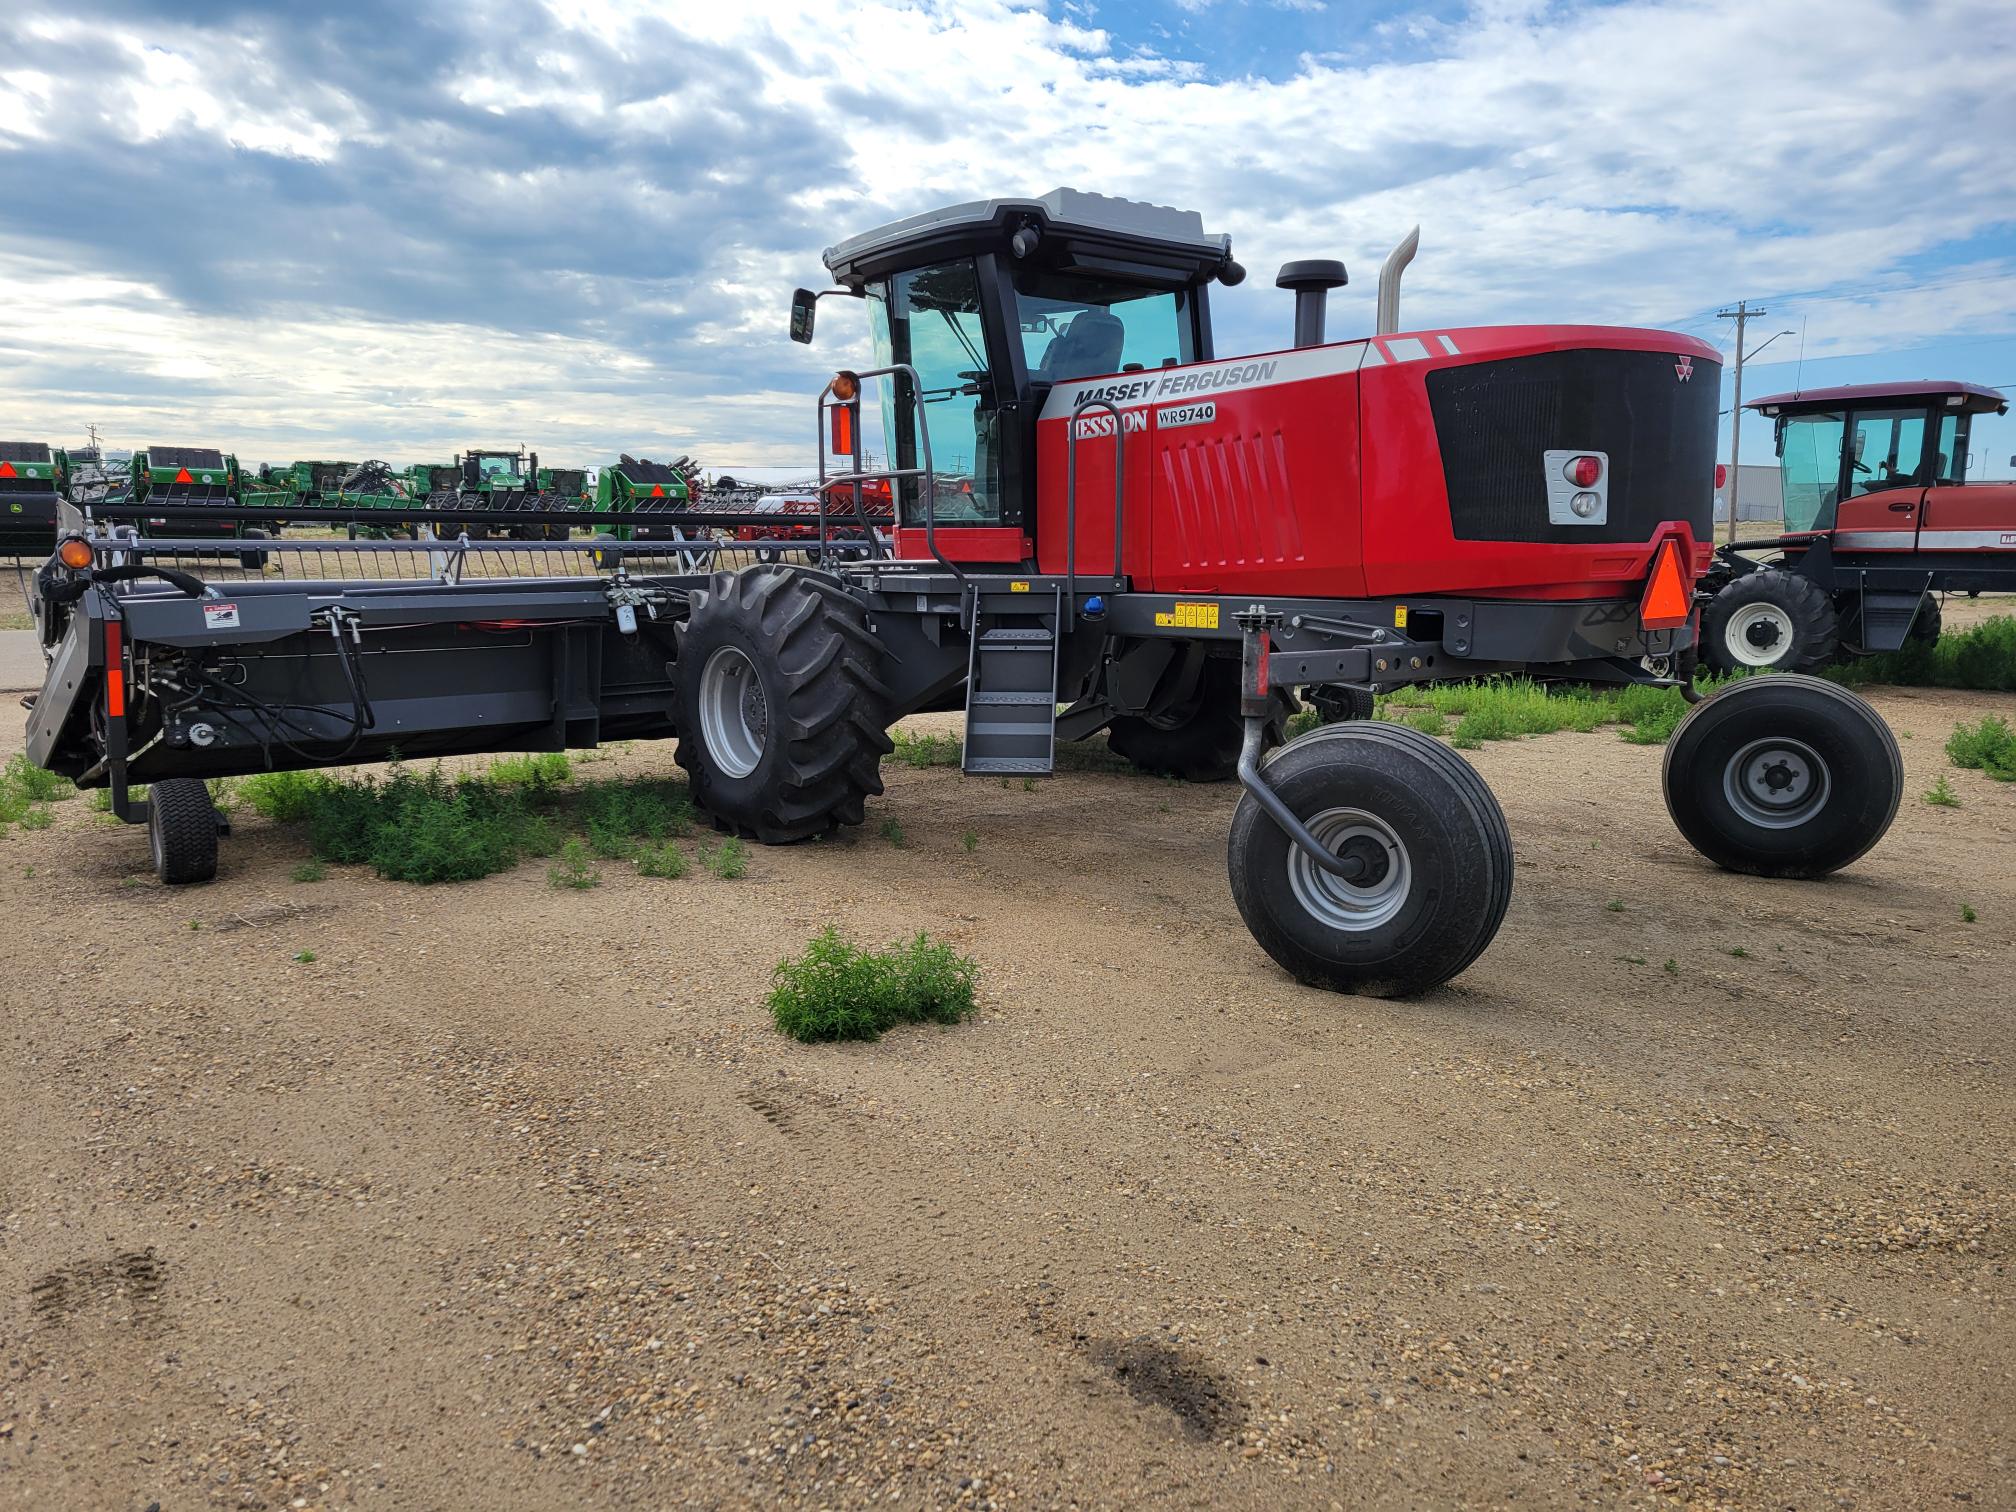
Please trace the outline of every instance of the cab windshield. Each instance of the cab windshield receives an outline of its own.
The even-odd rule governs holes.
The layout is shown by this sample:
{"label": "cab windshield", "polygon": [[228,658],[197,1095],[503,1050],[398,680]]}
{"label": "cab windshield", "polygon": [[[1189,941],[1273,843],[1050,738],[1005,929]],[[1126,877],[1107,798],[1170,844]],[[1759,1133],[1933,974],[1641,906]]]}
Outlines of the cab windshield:
{"label": "cab windshield", "polygon": [[518,477],[518,462],[514,456],[485,455],[479,458],[480,471],[484,478],[492,480],[503,478],[508,479]]}
{"label": "cab windshield", "polygon": [[[887,453],[896,469],[921,469],[927,436],[936,485],[935,519],[939,525],[998,525],[1004,519],[999,470],[999,419],[981,313],[979,280],[974,260],[966,258],[902,273],[867,291],[877,367],[908,363],[917,373],[917,387],[885,377],[879,383],[879,407]],[[903,524],[924,524],[920,478],[898,479]]]}

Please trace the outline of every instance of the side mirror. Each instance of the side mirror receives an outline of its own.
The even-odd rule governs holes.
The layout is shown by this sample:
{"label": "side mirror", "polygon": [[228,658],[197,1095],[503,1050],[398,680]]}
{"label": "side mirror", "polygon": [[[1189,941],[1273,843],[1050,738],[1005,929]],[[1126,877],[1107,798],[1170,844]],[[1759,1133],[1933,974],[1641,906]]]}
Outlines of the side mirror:
{"label": "side mirror", "polygon": [[789,333],[791,341],[803,344],[811,344],[814,334],[817,296],[810,290],[799,288],[794,291],[792,298]]}

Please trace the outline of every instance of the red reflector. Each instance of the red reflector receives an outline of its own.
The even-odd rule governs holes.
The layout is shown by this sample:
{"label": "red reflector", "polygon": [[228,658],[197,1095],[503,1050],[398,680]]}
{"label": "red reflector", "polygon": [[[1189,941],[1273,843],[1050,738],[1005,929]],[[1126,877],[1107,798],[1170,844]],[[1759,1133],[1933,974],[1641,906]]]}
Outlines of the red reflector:
{"label": "red reflector", "polygon": [[1579,488],[1588,488],[1593,486],[1601,476],[1601,461],[1593,456],[1583,455],[1571,458],[1565,469],[1566,479]]}
{"label": "red reflector", "polygon": [[11,462],[0,461],[0,478],[14,478],[18,475]]}
{"label": "red reflector", "polygon": [[125,712],[125,697],[121,629],[117,620],[107,620],[105,627],[106,689],[106,708],[109,718],[124,718]]}
{"label": "red reflector", "polygon": [[831,451],[840,456],[851,456],[855,448],[854,443],[853,411],[850,405],[835,405],[831,411]]}
{"label": "red reflector", "polygon": [[1728,470],[1727,465],[1718,463],[1715,467],[1714,474],[1714,487],[1719,488],[1726,486]]}
{"label": "red reflector", "polygon": [[1689,622],[1692,606],[1689,582],[1681,562],[1678,544],[1669,536],[1659,544],[1641,602],[1640,622],[1645,629],[1670,629],[1682,627]]}
{"label": "red reflector", "polygon": [[655,498],[661,498],[666,496],[662,485],[655,485],[650,497]]}
{"label": "red reflector", "polygon": [[194,481],[191,474],[187,468],[181,468],[173,480],[177,484],[189,484]]}

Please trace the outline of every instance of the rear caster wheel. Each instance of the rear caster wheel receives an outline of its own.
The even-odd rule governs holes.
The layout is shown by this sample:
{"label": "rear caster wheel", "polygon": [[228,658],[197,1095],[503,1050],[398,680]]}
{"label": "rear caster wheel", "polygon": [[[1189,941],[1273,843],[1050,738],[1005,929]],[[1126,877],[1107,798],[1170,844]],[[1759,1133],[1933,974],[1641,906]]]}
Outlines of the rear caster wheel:
{"label": "rear caster wheel", "polygon": [[210,881],[216,876],[218,857],[218,817],[205,782],[191,778],[171,778],[156,783],[151,787],[148,829],[155,873],[164,884],[177,885]]}
{"label": "rear caster wheel", "polygon": [[1481,776],[1447,746],[1408,727],[1376,722],[1351,722],[1322,727],[1277,750],[1261,767],[1267,782],[1321,842],[1355,866],[1355,876],[1338,877],[1316,864],[1247,792],[1235,812],[1227,849],[1233,897],[1251,933],[1273,959],[1306,985],[1373,996],[1406,996],[1437,986],[1463,971],[1493,940],[1509,903],[1513,872],[1511,838],[1502,812]]}
{"label": "rear caster wheel", "polygon": [[[1183,706],[1154,716],[1125,716],[1112,720],[1108,736],[1109,748],[1143,770],[1196,782],[1224,782],[1235,775],[1244,730],[1239,701],[1239,662],[1227,658],[1206,660],[1194,696]],[[1287,721],[1298,709],[1292,692],[1277,689],[1267,729],[1266,746],[1271,749],[1285,739]]]}
{"label": "rear caster wheel", "polygon": [[1372,718],[1377,699],[1371,689],[1341,684],[1314,685],[1305,691],[1304,698],[1315,710],[1321,722],[1327,724]]}
{"label": "rear caster wheel", "polygon": [[1761,876],[1808,878],[1824,876],[1856,861],[1881,839],[1895,816],[1904,782],[1898,746],[1886,724],[1863,700],[1832,683],[1801,675],[1779,675],[1736,682],[1690,709],[1668,743],[1662,774],[1666,804],[1679,831],[1702,855],[1724,869]]}

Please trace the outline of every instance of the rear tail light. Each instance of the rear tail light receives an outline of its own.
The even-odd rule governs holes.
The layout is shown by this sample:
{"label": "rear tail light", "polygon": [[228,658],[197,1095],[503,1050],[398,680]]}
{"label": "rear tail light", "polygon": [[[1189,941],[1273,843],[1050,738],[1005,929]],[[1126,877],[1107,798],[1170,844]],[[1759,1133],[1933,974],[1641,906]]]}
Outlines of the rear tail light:
{"label": "rear tail light", "polygon": [[1600,495],[1592,491],[1579,491],[1571,497],[1570,506],[1574,514],[1581,518],[1589,518],[1595,514],[1600,507],[1602,502]]}
{"label": "rear tail light", "polygon": [[1578,489],[1591,488],[1601,478],[1602,466],[1600,459],[1590,455],[1579,455],[1569,460],[1564,469],[1564,477]]}

